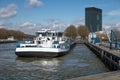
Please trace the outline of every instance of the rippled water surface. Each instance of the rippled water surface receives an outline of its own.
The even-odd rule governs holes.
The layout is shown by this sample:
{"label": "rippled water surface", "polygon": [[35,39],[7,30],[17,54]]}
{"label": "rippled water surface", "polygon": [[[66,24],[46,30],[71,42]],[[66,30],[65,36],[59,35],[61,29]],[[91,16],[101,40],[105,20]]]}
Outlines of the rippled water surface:
{"label": "rippled water surface", "polygon": [[84,45],[82,44],[77,44],[74,48],[70,53],[62,57],[56,58],[50,58],[46,59],[42,58],[22,58],[18,57],[15,55],[15,51],[16,43],[10,43],[6,44],[0,44],[0,80],[60,80],[69,79],[77,77],[89,75],[99,73],[105,72],[109,71],[99,59]]}

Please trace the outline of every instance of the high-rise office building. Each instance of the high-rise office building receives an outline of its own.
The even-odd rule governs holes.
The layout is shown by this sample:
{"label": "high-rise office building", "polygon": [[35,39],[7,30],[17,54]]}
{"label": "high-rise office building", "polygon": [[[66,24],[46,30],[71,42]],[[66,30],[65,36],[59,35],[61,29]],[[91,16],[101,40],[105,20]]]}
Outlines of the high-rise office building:
{"label": "high-rise office building", "polygon": [[101,31],[102,29],[102,9],[97,8],[93,7],[88,7],[86,8],[85,9],[85,25],[89,28],[90,32],[92,32]]}

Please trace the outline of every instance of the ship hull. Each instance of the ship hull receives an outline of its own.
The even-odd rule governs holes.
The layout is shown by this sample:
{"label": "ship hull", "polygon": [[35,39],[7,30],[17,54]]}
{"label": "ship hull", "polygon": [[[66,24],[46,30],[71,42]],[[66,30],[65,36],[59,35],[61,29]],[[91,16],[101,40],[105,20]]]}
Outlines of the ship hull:
{"label": "ship hull", "polygon": [[69,51],[69,49],[61,49],[47,48],[16,48],[15,54],[19,57],[57,57],[66,55]]}

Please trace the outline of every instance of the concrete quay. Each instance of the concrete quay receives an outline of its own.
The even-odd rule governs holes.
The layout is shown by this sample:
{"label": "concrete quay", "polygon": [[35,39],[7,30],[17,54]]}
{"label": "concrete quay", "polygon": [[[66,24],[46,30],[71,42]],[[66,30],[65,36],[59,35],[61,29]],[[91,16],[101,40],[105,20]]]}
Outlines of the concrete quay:
{"label": "concrete quay", "polygon": [[82,77],[81,77],[70,79],[68,80],[120,80],[120,71],[115,71],[111,72],[108,72],[99,74],[93,75]]}

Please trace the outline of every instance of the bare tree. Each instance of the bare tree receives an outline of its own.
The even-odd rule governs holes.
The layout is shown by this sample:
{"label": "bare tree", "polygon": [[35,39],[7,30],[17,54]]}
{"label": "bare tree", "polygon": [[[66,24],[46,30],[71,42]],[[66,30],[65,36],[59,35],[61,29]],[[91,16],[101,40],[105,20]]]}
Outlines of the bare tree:
{"label": "bare tree", "polygon": [[64,33],[65,36],[70,38],[75,39],[77,35],[77,31],[75,26],[73,25],[68,26],[65,30]]}
{"label": "bare tree", "polygon": [[89,31],[88,27],[87,27],[84,25],[79,25],[77,29],[78,34],[84,39],[89,35]]}

